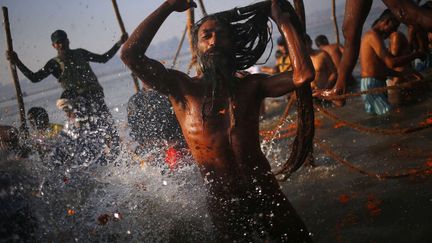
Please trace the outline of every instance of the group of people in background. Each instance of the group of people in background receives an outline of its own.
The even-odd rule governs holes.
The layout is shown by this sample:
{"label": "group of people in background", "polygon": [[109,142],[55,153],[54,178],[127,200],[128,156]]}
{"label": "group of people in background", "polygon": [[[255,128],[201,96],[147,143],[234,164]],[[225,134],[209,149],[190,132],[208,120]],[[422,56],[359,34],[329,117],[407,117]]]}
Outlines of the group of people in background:
{"label": "group of people in background", "polygon": [[[412,26],[407,26],[409,38],[401,31],[399,31],[400,22],[388,8],[379,17],[372,25],[370,29],[363,35],[360,46],[360,57],[361,79],[357,81],[351,73],[345,81],[347,86],[359,86],[361,91],[389,86],[395,86],[406,82],[418,80],[422,78],[421,72],[428,70],[432,67],[432,32],[427,32],[427,43],[418,44],[416,36],[412,36]],[[330,43],[325,35],[318,35],[315,39],[315,44],[319,49],[313,49],[310,36],[306,35],[304,41],[315,70],[315,78],[311,85],[314,91],[314,96],[319,97],[322,92],[333,88],[338,78],[338,67],[340,66],[344,50],[343,46],[336,43]],[[392,108],[396,108],[417,98],[418,93],[412,92],[420,90],[413,86],[402,89],[390,89],[386,92],[366,94],[362,95],[366,113],[373,115],[382,115],[390,113]],[[286,44],[281,37],[277,41],[276,63],[274,67],[262,66],[259,71],[270,74],[286,71],[292,71]],[[432,11],[432,2],[428,1],[420,7]],[[342,105],[338,98],[331,101],[337,106]],[[389,46],[385,45],[387,39]]]}

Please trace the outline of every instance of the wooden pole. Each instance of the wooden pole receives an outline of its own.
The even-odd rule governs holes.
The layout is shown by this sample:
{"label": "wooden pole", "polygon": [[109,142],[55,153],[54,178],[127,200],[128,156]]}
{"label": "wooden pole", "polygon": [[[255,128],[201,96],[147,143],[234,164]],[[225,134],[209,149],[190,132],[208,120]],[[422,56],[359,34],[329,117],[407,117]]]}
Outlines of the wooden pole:
{"label": "wooden pole", "polygon": [[193,47],[193,42],[192,37],[193,39],[192,33],[192,29],[194,25],[195,22],[194,17],[194,8],[189,8],[187,12],[187,26],[189,42],[190,46],[191,56],[191,61],[189,66],[188,71],[189,72],[192,66],[195,64],[196,60],[196,54]]}
{"label": "wooden pole", "polygon": [[[21,89],[17,74],[16,65],[14,64],[10,61],[10,67],[11,73],[16,91],[16,95],[19,109],[20,119],[20,130],[24,132],[25,136],[28,134],[28,130],[26,124],[25,108]],[[2,8],[4,20],[4,26],[6,35],[7,43],[7,48],[8,52],[13,52],[13,46],[10,28],[10,26],[7,7],[2,6]]]}
{"label": "wooden pole", "polygon": [[178,56],[179,56],[181,49],[183,45],[187,30],[187,26],[186,26],[181,38],[177,49],[175,55],[173,59],[173,62],[171,68],[174,68],[176,64]]}
{"label": "wooden pole", "polygon": [[336,14],[336,9],[335,0],[332,0],[332,14],[334,26],[335,31],[336,35],[336,41],[339,46],[340,44],[340,40],[338,26]]}
{"label": "wooden pole", "polygon": [[198,0],[199,5],[202,12],[203,16],[207,16],[208,15],[204,5],[203,0]]}
{"label": "wooden pole", "polygon": [[[114,9],[116,17],[120,27],[122,35],[127,33],[123,22],[120,14],[116,0],[112,0],[112,2]],[[140,87],[137,76],[133,74],[131,74],[134,84],[136,94],[137,93],[138,93],[140,89]]]}

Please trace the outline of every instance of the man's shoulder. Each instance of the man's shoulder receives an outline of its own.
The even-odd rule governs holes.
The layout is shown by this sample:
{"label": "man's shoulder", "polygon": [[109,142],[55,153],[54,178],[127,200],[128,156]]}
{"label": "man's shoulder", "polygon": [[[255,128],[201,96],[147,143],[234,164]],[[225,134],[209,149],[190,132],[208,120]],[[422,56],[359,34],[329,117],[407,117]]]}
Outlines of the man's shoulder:
{"label": "man's shoulder", "polygon": [[370,46],[371,47],[380,43],[384,41],[383,40],[379,35],[378,33],[372,30],[370,30],[364,34],[362,39],[361,42],[361,46],[364,47]]}
{"label": "man's shoulder", "polygon": [[167,69],[167,73],[168,75],[166,77],[167,79],[176,80],[184,82],[193,82],[198,78],[195,76],[191,76],[188,74],[178,70],[169,68]]}
{"label": "man's shoulder", "polygon": [[91,53],[87,50],[82,48],[79,48],[75,49],[71,49],[70,51],[74,56],[78,55],[79,56],[83,56],[89,54],[87,53]]}
{"label": "man's shoulder", "polygon": [[382,39],[378,33],[372,29],[368,30],[363,36],[363,40],[365,40]]}
{"label": "man's shoulder", "polygon": [[242,72],[237,72],[236,77],[239,82],[245,84],[250,84],[258,82],[270,76],[272,76],[271,75],[263,73],[256,73],[252,74],[244,71]]}
{"label": "man's shoulder", "polygon": [[336,43],[332,43],[334,44],[329,44],[328,47],[329,51],[334,52],[340,51],[340,45]]}
{"label": "man's shoulder", "polygon": [[311,56],[315,57],[317,59],[324,59],[328,56],[330,55],[326,52],[328,51],[320,50],[315,50],[312,54]]}

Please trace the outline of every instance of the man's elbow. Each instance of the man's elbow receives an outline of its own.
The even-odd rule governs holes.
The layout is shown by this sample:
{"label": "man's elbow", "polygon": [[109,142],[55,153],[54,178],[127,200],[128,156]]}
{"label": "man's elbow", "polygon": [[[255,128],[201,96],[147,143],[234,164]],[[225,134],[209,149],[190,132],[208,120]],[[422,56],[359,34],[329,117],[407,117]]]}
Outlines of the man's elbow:
{"label": "man's elbow", "polygon": [[309,84],[315,79],[315,70],[313,68],[309,68],[305,70],[295,84],[296,84],[297,87],[300,87],[304,85]]}
{"label": "man's elbow", "polygon": [[120,56],[121,60],[126,64],[124,65],[130,66],[132,62],[133,58],[132,60],[132,54],[129,48],[126,48],[125,46],[121,49]]}

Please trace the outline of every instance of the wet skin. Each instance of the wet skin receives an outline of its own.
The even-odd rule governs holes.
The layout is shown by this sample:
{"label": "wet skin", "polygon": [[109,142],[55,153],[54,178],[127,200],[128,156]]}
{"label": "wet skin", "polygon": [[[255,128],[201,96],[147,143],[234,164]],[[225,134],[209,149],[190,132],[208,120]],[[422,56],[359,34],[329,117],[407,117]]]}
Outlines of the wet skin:
{"label": "wet skin", "polygon": [[[306,239],[305,227],[286,198],[281,192],[267,160],[260,149],[259,134],[259,114],[260,106],[264,98],[281,96],[305,84],[309,84],[314,75],[312,64],[309,58],[303,54],[305,49],[286,15],[280,12],[278,7],[273,6],[272,17],[287,40],[294,69],[293,74],[284,72],[271,76],[260,74],[243,76],[235,72],[231,75],[218,76],[220,83],[215,90],[213,104],[211,110],[210,92],[204,93],[209,82],[202,74],[195,77],[190,77],[179,71],[167,69],[160,63],[143,55],[160,26],[173,11],[182,12],[190,7],[186,0],[169,0],[164,3],[139,25],[124,45],[121,56],[126,65],[145,83],[168,96],[172,104],[183,133],[193,156],[200,167],[204,178],[209,183],[210,193],[215,199],[209,199],[210,212],[217,229],[233,240],[241,229],[240,223],[234,223],[242,216],[246,216],[241,212],[255,213],[264,212],[264,223],[270,238],[280,239],[285,232],[298,239]],[[219,58],[218,50],[229,51],[233,48],[227,31],[211,18],[202,24],[198,32],[197,52],[202,54],[206,53],[215,58]],[[231,201],[235,198],[240,198],[240,205],[235,205]],[[275,211],[275,216],[269,219],[270,211]],[[256,192],[256,187],[261,188],[261,194]],[[205,120],[201,109],[204,105]],[[272,227],[270,222],[276,222]],[[235,84],[230,88],[229,83]],[[229,95],[229,89],[233,95]]]}
{"label": "wet skin", "polygon": [[333,62],[335,67],[338,67],[341,61],[342,55],[341,46],[337,45],[339,44],[333,43],[335,44],[321,45],[319,48],[329,54]]}
{"label": "wet skin", "polygon": [[[352,73],[358,57],[360,48],[360,44],[362,33],[362,27],[371,8],[372,0],[365,0],[361,1],[353,0],[347,0],[345,7],[345,17],[343,23],[343,34],[345,39],[344,50],[341,63],[338,67],[338,78],[335,86],[332,90],[328,90],[316,96],[326,97],[344,93],[346,82]],[[404,23],[410,25],[415,25],[423,29],[428,31],[432,30],[432,14],[429,12],[417,6],[411,0],[382,0],[386,5],[399,20]],[[344,105],[345,101],[341,100],[338,104],[340,106]]]}
{"label": "wet skin", "polygon": [[[389,37],[389,51],[392,55],[396,57],[400,56],[409,55],[410,53],[409,44],[407,39],[404,34],[398,31],[394,31]],[[411,63],[407,63],[407,64],[400,67],[396,67],[392,69],[399,72],[404,72],[411,69]],[[400,83],[404,81],[404,79],[399,77],[393,77],[391,80],[391,85],[394,85]]]}
{"label": "wet skin", "polygon": [[385,46],[384,41],[391,33],[397,30],[398,24],[390,20],[384,20],[378,22],[372,29],[365,33],[361,43],[360,54],[361,76],[364,77],[373,77],[383,81],[385,81],[388,75],[396,77],[402,76],[405,74],[393,70],[393,69],[407,64],[415,58],[418,57],[418,54],[410,54],[396,57],[392,55]]}
{"label": "wet skin", "polygon": [[337,77],[337,72],[335,67],[332,61],[330,56],[324,51],[318,50],[312,50],[312,48],[309,52],[315,71],[315,77],[312,83],[312,89],[327,89],[332,87]]}

